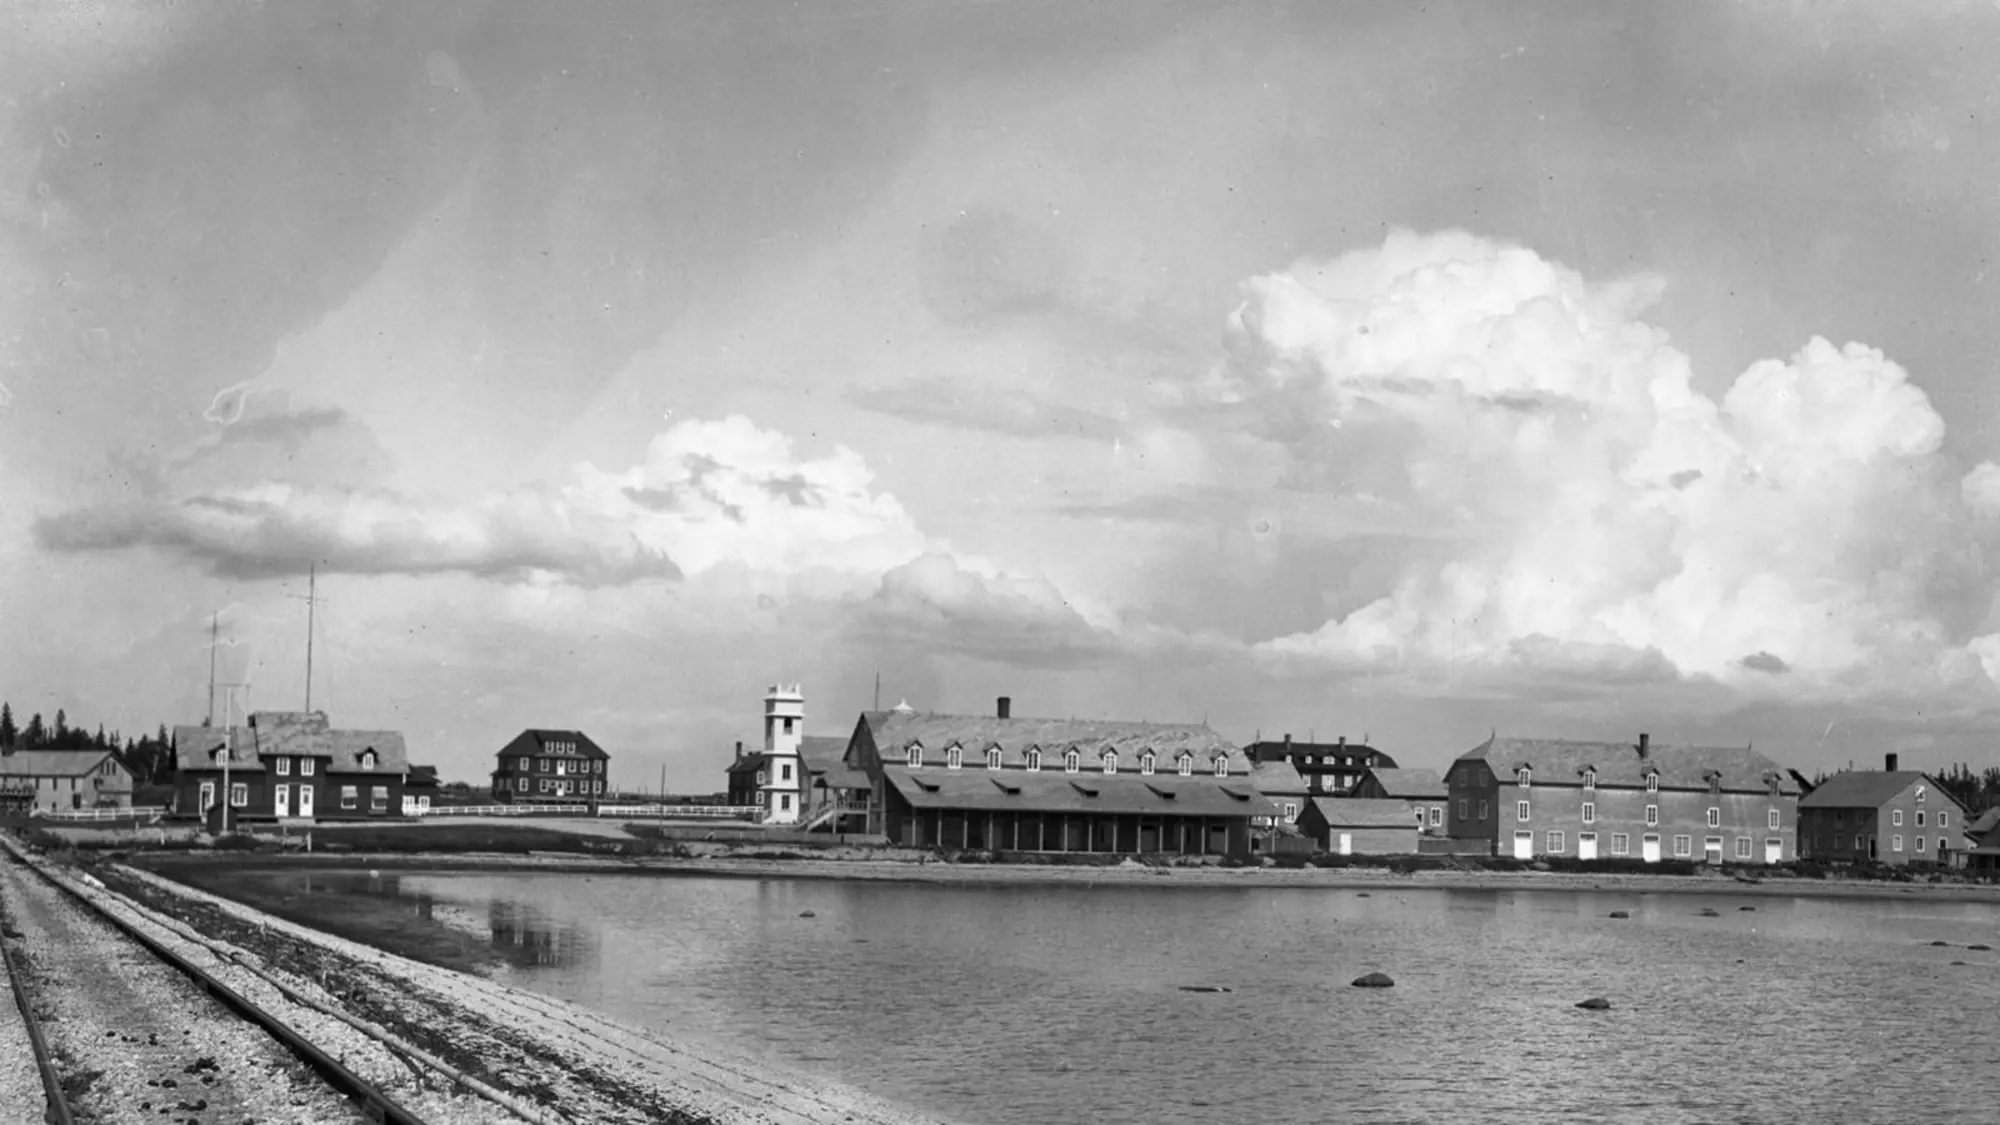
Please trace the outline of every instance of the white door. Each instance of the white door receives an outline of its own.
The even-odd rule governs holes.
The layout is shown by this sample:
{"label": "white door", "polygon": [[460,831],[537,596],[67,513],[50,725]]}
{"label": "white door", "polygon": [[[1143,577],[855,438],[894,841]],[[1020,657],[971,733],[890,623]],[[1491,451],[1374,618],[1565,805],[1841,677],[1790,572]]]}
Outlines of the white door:
{"label": "white door", "polygon": [[1656,834],[1646,834],[1642,841],[1642,858],[1645,862],[1652,863],[1660,862],[1660,837]]}
{"label": "white door", "polygon": [[1597,858],[1597,837],[1595,833],[1578,833],[1578,860],[1592,860]]}
{"label": "white door", "polygon": [[314,816],[314,786],[307,784],[301,784],[298,789],[298,816],[308,818]]}
{"label": "white door", "polygon": [[276,816],[282,818],[290,816],[290,800],[289,795],[290,787],[284,784],[274,785],[274,812]]}
{"label": "white door", "polygon": [[1782,840],[1778,838],[1768,838],[1765,840],[1764,861],[1768,864],[1776,864],[1782,862]]}
{"label": "white door", "polygon": [[1514,858],[1521,859],[1533,859],[1533,831],[1516,831],[1514,835]]}
{"label": "white door", "polygon": [[1352,837],[1350,833],[1340,833],[1338,843],[1338,854],[1345,856],[1352,854]]}

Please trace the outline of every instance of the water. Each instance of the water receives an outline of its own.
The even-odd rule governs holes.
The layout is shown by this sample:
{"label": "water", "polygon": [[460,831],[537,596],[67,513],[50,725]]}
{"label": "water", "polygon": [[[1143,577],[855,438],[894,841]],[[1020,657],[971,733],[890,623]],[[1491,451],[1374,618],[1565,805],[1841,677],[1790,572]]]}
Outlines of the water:
{"label": "water", "polygon": [[[409,899],[418,925],[454,927],[493,943],[500,979],[694,1040],[711,1038],[845,1081],[950,1120],[993,1123],[1102,1122],[1988,1122],[2000,1118],[1999,954],[1963,948],[2000,942],[2000,907],[1982,903],[1548,891],[1283,888],[985,887],[698,878],[410,873],[373,887]],[[283,872],[265,878],[359,891],[365,876]],[[1348,982],[1371,969],[1392,975],[1393,990],[1354,989]],[[1612,1011],[1574,1009],[1591,995],[1611,999]],[[1181,986],[1221,986],[1227,993],[1190,993]]]}

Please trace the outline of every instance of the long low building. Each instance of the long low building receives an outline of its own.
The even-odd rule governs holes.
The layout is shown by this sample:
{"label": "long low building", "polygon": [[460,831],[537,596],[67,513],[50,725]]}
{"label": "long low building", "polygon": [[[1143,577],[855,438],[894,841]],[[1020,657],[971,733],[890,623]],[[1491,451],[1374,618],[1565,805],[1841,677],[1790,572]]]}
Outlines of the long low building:
{"label": "long low building", "polygon": [[1205,725],[1015,718],[1005,697],[994,716],[931,714],[905,709],[863,713],[849,741],[842,766],[865,774],[871,784],[868,829],[906,846],[985,850],[1217,855],[1247,853],[1252,818],[1281,816],[1279,808],[1256,791],[1247,756]]}

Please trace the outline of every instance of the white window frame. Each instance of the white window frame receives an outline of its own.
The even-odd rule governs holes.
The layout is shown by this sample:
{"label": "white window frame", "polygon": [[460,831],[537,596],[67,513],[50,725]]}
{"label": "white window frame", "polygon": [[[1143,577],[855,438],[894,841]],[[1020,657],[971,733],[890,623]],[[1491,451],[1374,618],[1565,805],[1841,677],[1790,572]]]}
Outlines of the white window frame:
{"label": "white window frame", "polygon": [[386,812],[388,807],[388,787],[384,785],[370,786],[369,812]]}
{"label": "white window frame", "polygon": [[281,783],[274,785],[274,809],[288,806],[290,799],[290,785]]}
{"label": "white window frame", "polygon": [[314,776],[316,763],[315,759],[308,757],[300,759],[300,768],[299,773],[301,777],[309,777]]}
{"label": "white window frame", "polygon": [[1283,812],[1285,821],[1288,823],[1295,821],[1298,811],[1298,806],[1296,802],[1288,801],[1283,803]]}
{"label": "white window frame", "polygon": [[1516,785],[1523,790],[1530,790],[1532,786],[1532,770],[1528,767],[1522,767],[1516,770]]}
{"label": "white window frame", "polygon": [[1926,800],[1926,787],[1922,785],[1918,785],[1915,790],[1915,796],[1914,798],[1917,803],[1924,803]]}
{"label": "white window frame", "polygon": [[1463,821],[1468,820],[1469,803],[1468,799],[1460,797],[1456,801],[1456,812],[1458,820]]}
{"label": "white window frame", "polygon": [[1736,841],[1736,853],[1735,858],[1746,860],[1752,858],[1752,839],[1748,836],[1737,836]]}
{"label": "white window frame", "polygon": [[1546,834],[1546,850],[1551,853],[1560,853],[1565,851],[1565,833],[1561,830],[1549,830]]}
{"label": "white window frame", "polygon": [[1893,826],[1899,827],[1903,825],[1903,811],[1899,809],[1892,810],[1891,822]]}
{"label": "white window frame", "polygon": [[1926,837],[1922,835],[1917,835],[1914,840],[1914,851],[1918,853],[1926,853]]}
{"label": "white window frame", "polygon": [[1038,748],[1028,750],[1026,757],[1026,769],[1033,770],[1039,771],[1042,767],[1042,753]]}
{"label": "white window frame", "polygon": [[1443,822],[1443,810],[1441,806],[1432,806],[1430,809],[1430,818],[1429,822],[1431,826],[1436,827],[1441,826]]}
{"label": "white window frame", "polygon": [[1629,834],[1623,833],[1613,833],[1611,839],[1610,847],[1612,856],[1625,856],[1629,854]]}
{"label": "white window frame", "polygon": [[998,770],[1002,768],[1003,760],[1002,750],[997,746],[989,748],[987,752],[987,769],[992,770]]}
{"label": "white window frame", "polygon": [[913,743],[907,748],[906,755],[907,765],[913,768],[921,767],[923,763],[923,750],[920,744]]}
{"label": "white window frame", "polygon": [[1646,792],[1651,793],[1655,793],[1659,792],[1658,775],[1656,771],[1649,771],[1646,776]]}
{"label": "white window frame", "polygon": [[1582,824],[1594,824],[1596,821],[1594,802],[1584,802],[1581,806],[1581,813],[1580,818]]}
{"label": "white window frame", "polygon": [[1488,820],[1491,812],[1488,799],[1481,799],[1478,804],[1478,820],[1482,822]]}
{"label": "white window frame", "polygon": [[1218,756],[1214,762],[1213,774],[1217,777],[1224,777],[1228,775],[1229,771],[1229,762],[1227,756]]}
{"label": "white window frame", "polygon": [[1530,802],[1526,800],[1519,800],[1517,803],[1517,822],[1528,822],[1531,818],[1531,811]]}
{"label": "white window frame", "polygon": [[1659,825],[1659,810],[1657,804],[1650,804],[1646,806],[1645,817],[1645,824],[1650,827]]}
{"label": "white window frame", "polygon": [[239,782],[232,782],[230,788],[230,803],[232,808],[247,808],[249,803],[247,783]]}
{"label": "white window frame", "polygon": [[1076,774],[1080,772],[1080,752],[1074,749],[1069,749],[1064,756],[1064,772],[1070,774]]}
{"label": "white window frame", "polygon": [[955,745],[946,748],[946,765],[948,769],[962,769],[962,749]]}
{"label": "white window frame", "polygon": [[1720,811],[1719,807],[1711,806],[1707,809],[1707,827],[1714,828],[1720,827]]}
{"label": "white window frame", "polygon": [[214,781],[201,781],[199,787],[198,799],[199,803],[199,811],[204,813],[216,803],[216,797],[217,787]]}
{"label": "white window frame", "polygon": [[1685,834],[1678,834],[1673,837],[1673,854],[1675,858],[1691,858],[1692,836]]}
{"label": "white window frame", "polygon": [[1583,788],[1587,790],[1595,790],[1597,783],[1597,772],[1593,769],[1586,769],[1583,773]]}
{"label": "white window frame", "polygon": [[1948,827],[1948,812],[1945,810],[1939,810],[1937,817],[1937,827],[1942,828]]}
{"label": "white window frame", "polygon": [[1926,821],[1925,810],[1919,809],[1915,811],[1915,827],[1925,827]]}
{"label": "white window frame", "polygon": [[1107,751],[1102,757],[1102,769],[1105,774],[1116,774],[1118,770],[1118,754],[1114,751]]}
{"label": "white window frame", "polygon": [[1780,810],[1774,808],[1767,811],[1767,826],[1769,830],[1775,831],[1781,829],[1781,815]]}
{"label": "white window frame", "polygon": [[279,757],[274,760],[273,765],[274,773],[278,776],[288,776],[290,771],[290,762],[289,758]]}
{"label": "white window frame", "polygon": [[358,806],[358,787],[353,785],[345,785],[340,788],[340,807],[344,810],[355,810]]}
{"label": "white window frame", "polygon": [[519,776],[515,779],[517,784],[516,787],[517,791],[524,793],[527,791],[529,778],[525,776]]}
{"label": "white window frame", "polygon": [[788,782],[793,779],[793,769],[792,764],[788,762],[780,763],[781,772],[779,781]]}
{"label": "white window frame", "polygon": [[1900,834],[1892,834],[1892,852],[1900,854],[1903,850],[1903,836]]}
{"label": "white window frame", "polygon": [[1149,776],[1154,774],[1156,763],[1156,755],[1148,750],[1140,759],[1140,770],[1142,775]]}
{"label": "white window frame", "polygon": [[359,769],[366,771],[371,771],[375,769],[379,759],[375,751],[371,748],[363,751],[357,760]]}

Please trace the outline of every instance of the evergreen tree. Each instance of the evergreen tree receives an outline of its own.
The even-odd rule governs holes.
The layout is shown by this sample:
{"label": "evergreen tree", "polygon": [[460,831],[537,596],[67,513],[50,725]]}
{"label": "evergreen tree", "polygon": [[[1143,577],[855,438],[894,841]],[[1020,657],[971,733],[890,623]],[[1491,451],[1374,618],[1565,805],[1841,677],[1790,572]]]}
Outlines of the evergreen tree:
{"label": "evergreen tree", "polygon": [[22,733],[20,744],[22,748],[27,749],[41,748],[46,741],[46,733],[40,713],[36,712],[32,716],[27,726]]}
{"label": "evergreen tree", "polygon": [[69,740],[69,730],[67,724],[65,711],[59,708],[56,714],[53,736],[50,744],[56,748],[66,748]]}
{"label": "evergreen tree", "polygon": [[10,705],[0,701],[0,746],[13,746],[18,739],[19,733],[12,714]]}

